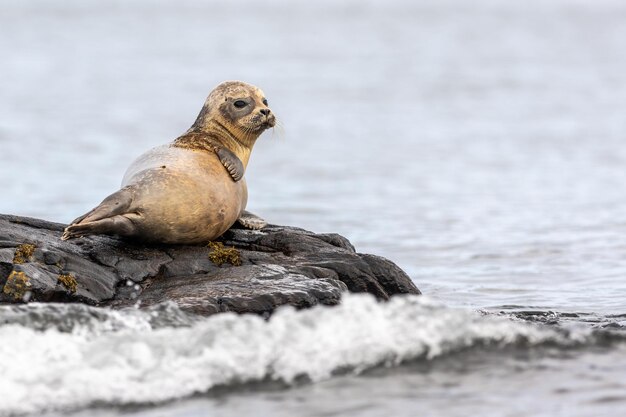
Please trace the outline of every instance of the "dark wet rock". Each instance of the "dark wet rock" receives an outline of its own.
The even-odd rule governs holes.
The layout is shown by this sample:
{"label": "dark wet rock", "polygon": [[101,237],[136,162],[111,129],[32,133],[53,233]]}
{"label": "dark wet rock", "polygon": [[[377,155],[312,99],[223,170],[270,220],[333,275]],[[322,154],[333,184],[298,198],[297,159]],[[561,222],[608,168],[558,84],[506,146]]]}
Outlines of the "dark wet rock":
{"label": "dark wet rock", "polygon": [[78,302],[101,306],[124,307],[137,304],[141,307],[155,306],[165,301],[174,301],[184,310],[204,315],[227,311],[269,314],[278,306],[286,304],[301,308],[319,304],[333,305],[339,303],[343,291],[368,292],[383,300],[397,294],[420,294],[408,276],[396,265],[382,257],[358,253],[347,239],[337,234],[316,234],[299,228],[271,225],[261,231],[232,228],[219,240],[227,247],[236,247],[241,265],[216,265],[209,257],[212,249],[201,246],[146,246],[106,236],[95,236],[66,241],[60,239],[64,225],[36,219],[0,214],[0,302],[15,303],[39,301]]}

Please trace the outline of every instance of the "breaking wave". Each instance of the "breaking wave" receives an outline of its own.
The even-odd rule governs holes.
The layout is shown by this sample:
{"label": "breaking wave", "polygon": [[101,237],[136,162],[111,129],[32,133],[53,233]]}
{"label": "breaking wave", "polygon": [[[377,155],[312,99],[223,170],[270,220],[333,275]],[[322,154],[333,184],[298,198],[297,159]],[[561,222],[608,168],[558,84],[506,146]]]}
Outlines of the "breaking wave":
{"label": "breaking wave", "polygon": [[275,381],[292,384],[303,379],[314,382],[326,379],[338,372],[360,372],[376,366],[393,366],[409,360],[428,360],[477,346],[503,347],[553,345],[568,347],[599,343],[606,339],[607,331],[581,326],[569,329],[553,326],[539,325],[463,310],[449,308],[423,297],[397,297],[386,303],[379,303],[369,295],[346,294],[340,306],[315,308],[297,311],[290,307],[281,308],[268,320],[252,315],[220,314],[205,319],[187,315],[170,302],[149,310],[114,311],[78,305],[43,305],[5,306],[0,309],[0,392],[6,394],[0,402],[0,416],[82,408],[95,404],[117,405],[157,403],[206,392],[215,387],[259,381]]}

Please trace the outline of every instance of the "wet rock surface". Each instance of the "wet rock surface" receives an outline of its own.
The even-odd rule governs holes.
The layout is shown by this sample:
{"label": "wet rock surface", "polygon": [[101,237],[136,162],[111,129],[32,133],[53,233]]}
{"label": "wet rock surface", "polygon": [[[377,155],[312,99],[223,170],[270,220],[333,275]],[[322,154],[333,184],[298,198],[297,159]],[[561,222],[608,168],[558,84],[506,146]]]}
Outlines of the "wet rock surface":
{"label": "wet rock surface", "polygon": [[[136,304],[143,308],[167,301],[174,301],[184,310],[204,315],[227,311],[269,314],[277,307],[286,304],[301,308],[319,304],[333,305],[339,303],[343,291],[368,292],[383,300],[397,294],[420,294],[410,279],[398,266],[381,257],[358,253],[346,238],[336,234],[316,234],[299,228],[270,225],[261,231],[232,228],[218,240],[224,245],[222,250],[217,246],[148,246],[105,236],[94,236],[66,241],[60,239],[64,225],[31,218],[0,214],[0,303],[43,302],[78,302],[101,306],[124,307]],[[234,246],[238,253],[229,252],[219,253]]]}

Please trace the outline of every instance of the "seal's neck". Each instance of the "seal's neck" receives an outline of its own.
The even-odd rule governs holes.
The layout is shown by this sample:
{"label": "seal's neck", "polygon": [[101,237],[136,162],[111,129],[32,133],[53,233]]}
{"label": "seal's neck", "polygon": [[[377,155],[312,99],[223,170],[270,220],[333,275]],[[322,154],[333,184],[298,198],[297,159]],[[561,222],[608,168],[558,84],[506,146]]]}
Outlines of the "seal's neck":
{"label": "seal's neck", "polygon": [[238,129],[236,130],[215,119],[211,119],[204,127],[204,131],[208,134],[214,135],[221,141],[223,145],[237,155],[244,165],[247,166],[252,148],[258,136],[253,134],[243,132]]}
{"label": "seal's neck", "polygon": [[182,136],[175,140],[174,146],[182,147],[192,149],[208,150],[213,151],[214,144],[220,145],[232,151],[241,161],[246,168],[247,166],[251,152],[252,146],[259,135],[237,131],[233,132],[234,130],[216,120],[212,119],[200,125],[195,124]]}

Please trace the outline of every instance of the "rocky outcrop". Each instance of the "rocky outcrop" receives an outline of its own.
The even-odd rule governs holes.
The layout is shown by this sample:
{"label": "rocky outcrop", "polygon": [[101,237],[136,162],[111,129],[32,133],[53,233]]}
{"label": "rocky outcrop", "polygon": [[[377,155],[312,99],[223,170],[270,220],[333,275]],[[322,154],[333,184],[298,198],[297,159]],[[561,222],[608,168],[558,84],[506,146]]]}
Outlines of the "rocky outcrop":
{"label": "rocky outcrop", "polygon": [[174,301],[184,310],[204,315],[227,311],[269,314],[278,306],[288,304],[300,308],[321,304],[333,305],[339,303],[343,291],[367,292],[384,301],[395,294],[420,294],[408,276],[396,265],[381,257],[358,253],[346,238],[336,234],[317,234],[298,228],[271,225],[260,231],[232,228],[217,242],[207,246],[147,246],[104,236],[95,236],[65,241],[60,239],[64,225],[36,219],[0,214],[0,302],[78,302],[101,306],[122,307],[132,305],[149,306],[168,300]]}

